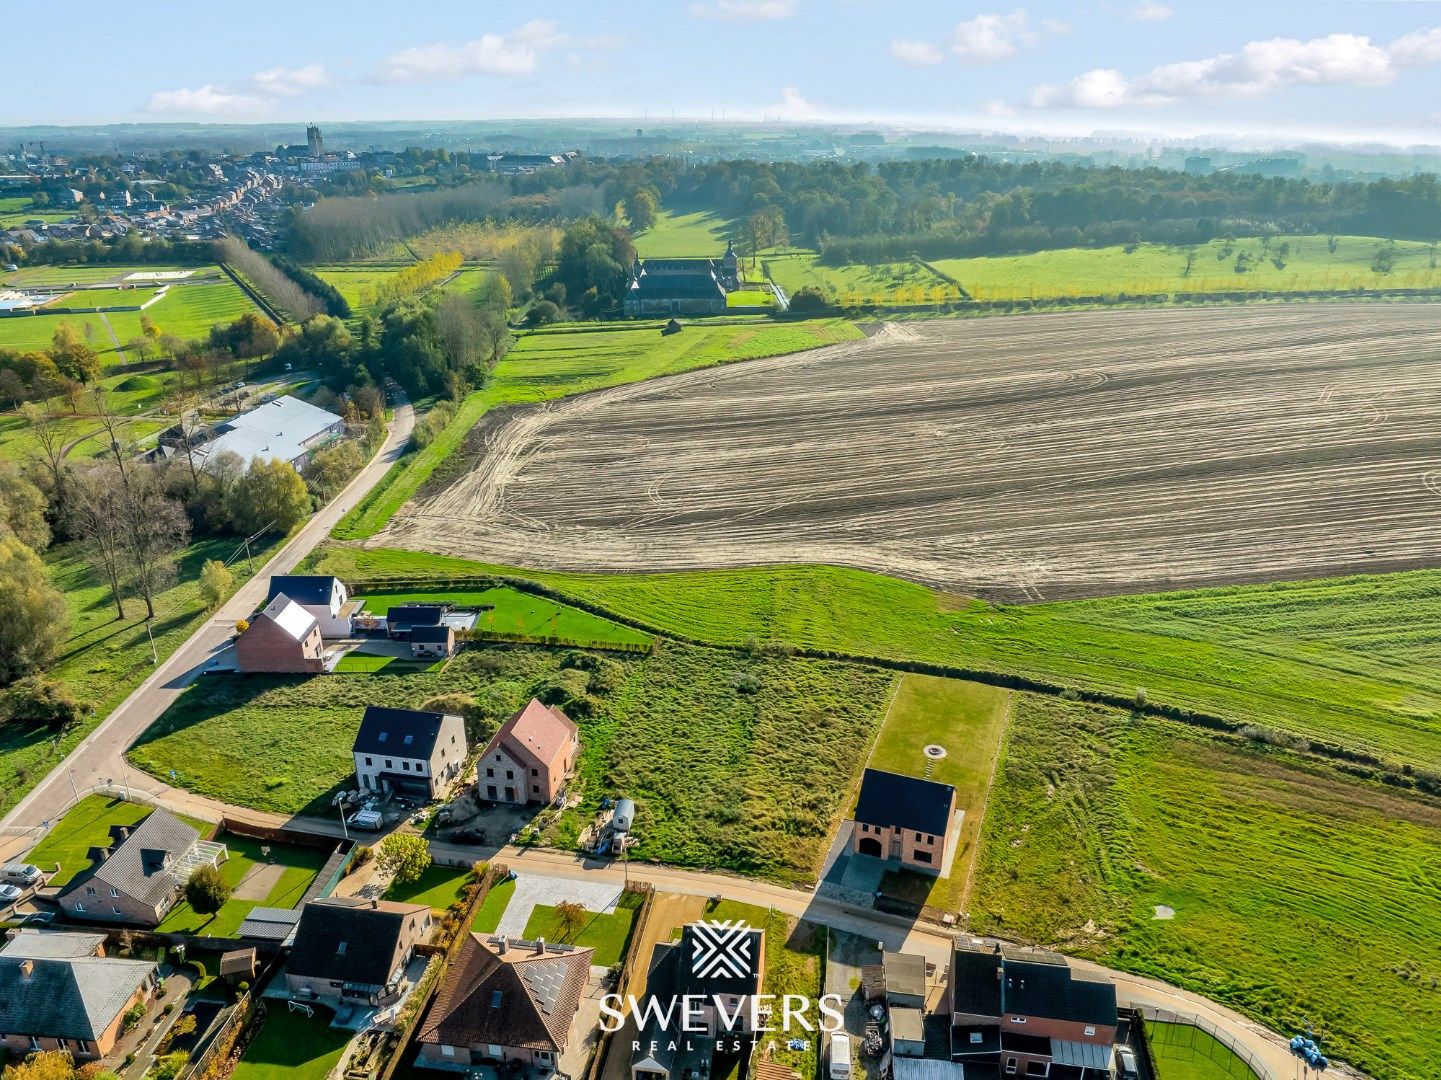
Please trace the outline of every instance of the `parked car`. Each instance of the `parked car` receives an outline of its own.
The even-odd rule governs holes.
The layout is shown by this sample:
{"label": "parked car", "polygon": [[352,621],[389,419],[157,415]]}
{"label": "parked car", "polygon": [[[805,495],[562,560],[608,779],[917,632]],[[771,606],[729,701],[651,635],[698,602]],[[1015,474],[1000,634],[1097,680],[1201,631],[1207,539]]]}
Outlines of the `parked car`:
{"label": "parked car", "polygon": [[453,842],[462,843],[482,844],[486,842],[486,830],[471,827],[459,829],[450,837]]}
{"label": "parked car", "polygon": [[25,888],[32,888],[40,886],[44,883],[43,873],[38,867],[32,864],[18,862],[6,864],[0,868],[0,881]]}
{"label": "parked car", "polygon": [[0,907],[9,907],[18,901],[24,894],[24,890],[14,885],[8,884],[0,884]]}
{"label": "parked car", "polygon": [[828,1075],[831,1080],[849,1080],[852,1074],[851,1049],[850,1036],[843,1032],[836,1032],[830,1035],[829,1046],[829,1066]]}
{"label": "parked car", "polygon": [[1116,1049],[1117,1075],[1121,1080],[1139,1080],[1139,1072],[1134,1054],[1128,1047],[1118,1045]]}
{"label": "parked car", "polygon": [[25,915],[21,922],[21,926],[43,926],[48,925],[54,921],[55,916],[55,912],[46,910],[38,910]]}

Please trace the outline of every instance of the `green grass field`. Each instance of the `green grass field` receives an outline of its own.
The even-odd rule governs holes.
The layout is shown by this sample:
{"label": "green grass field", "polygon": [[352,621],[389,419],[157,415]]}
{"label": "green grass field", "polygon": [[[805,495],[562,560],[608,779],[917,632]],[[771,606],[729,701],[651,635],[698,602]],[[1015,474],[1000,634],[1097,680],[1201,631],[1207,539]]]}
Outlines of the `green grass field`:
{"label": "green grass field", "polygon": [[[88,795],[62,817],[36,846],[25,856],[28,861],[48,872],[57,864],[61,867],[47,883],[51,886],[58,887],[68,884],[76,874],[90,867],[89,853],[92,849],[109,847],[112,842],[111,829],[117,826],[133,826],[148,816],[154,808],[146,805],[98,795]],[[209,824],[181,816],[181,820],[187,821],[205,836],[213,829]]]}
{"label": "green grass field", "polygon": [[[1274,237],[1267,246],[1261,239],[1216,240],[1198,247],[1190,273],[1186,274],[1187,247],[1144,243],[1128,254],[1122,247],[1064,249],[1019,256],[937,260],[935,266],[960,282],[978,300],[994,300],[1162,293],[1293,291],[1441,287],[1441,275],[1432,246],[1418,242],[1395,242],[1392,272],[1373,273],[1372,261],[1386,240],[1372,237],[1338,236],[1336,252],[1330,252],[1326,235]],[[1280,268],[1271,260],[1285,243],[1290,249]],[[1237,259],[1245,255],[1247,270],[1237,273]]]}
{"label": "green grass field", "polygon": [[233,1080],[324,1080],[336,1066],[353,1033],[329,1027],[334,1014],[324,1006],[315,1005],[312,1018],[290,1010],[283,1000],[266,1002],[267,1013],[262,1025],[231,1073]]}
{"label": "green grass field", "polygon": [[642,258],[717,258],[724,252],[731,223],[709,212],[679,213],[663,209],[657,216],[657,222],[653,228],[633,237],[638,255]]}
{"label": "green grass field", "polygon": [[444,661],[416,660],[406,657],[373,654],[357,651],[352,651],[343,656],[334,667],[334,673],[365,673],[372,674],[383,673],[390,675],[436,670],[443,666]]}
{"label": "green grass field", "polygon": [[156,289],[152,287],[134,287],[126,288],[116,287],[112,288],[77,290],[63,295],[47,305],[45,309],[64,307],[86,309],[102,309],[118,307],[139,307],[155,297]]}
{"label": "green grass field", "polygon": [[355,314],[361,314],[368,310],[370,305],[364,300],[367,295],[372,296],[375,287],[395,277],[396,269],[330,266],[321,268],[314,268],[314,272],[323,280],[335,286],[348,303]]}
{"label": "green grass field", "polygon": [[763,289],[742,289],[727,294],[727,307],[773,307],[776,302],[775,296],[771,291]]}
{"label": "green grass field", "polygon": [[1153,1021],[1145,1024],[1157,1080],[1254,1080],[1255,1074],[1246,1063],[1225,1045],[1208,1033],[1192,1025]]}
{"label": "green grass field", "polygon": [[1044,943],[1181,985],[1248,1013],[1283,1034],[1313,1023],[1329,1049],[1375,1077],[1415,1080],[1441,1075],[1441,998],[1430,984],[1441,975],[1441,859],[1441,808],[1379,787],[1350,782],[1273,749],[1263,753],[1166,722],[1056,699],[1021,695],[991,802],[970,916],[973,931]]}
{"label": "green grass field", "polygon": [[491,408],[550,400],[578,393],[734,361],[789,353],[861,337],[860,331],[850,322],[836,319],[775,323],[758,316],[755,321],[733,324],[692,324],[679,334],[661,336],[659,324],[625,324],[621,327],[538,330],[524,334],[495,369],[488,386],[465,397],[451,423],[425,448],[398,462],[371,494],[339,522],[332,534],[339,539],[363,539],[376,534],[461,443],[475,425]]}
{"label": "green grass field", "polygon": [[807,286],[819,288],[832,302],[843,306],[873,304],[936,304],[960,299],[960,294],[955,287],[923,266],[911,261],[876,264],[836,266],[822,265],[815,254],[798,253],[767,257],[765,266],[774,281],[790,295]]}
{"label": "green grass field", "polygon": [[723,867],[784,880],[803,880],[813,874],[883,711],[894,678],[887,672],[839,663],[671,646],[654,655],[575,662],[567,650],[509,646],[465,649],[441,671],[398,675],[353,674],[321,677],[210,676],[193,684],[129,751],[131,762],[160,778],[178,769],[177,785],[226,802],[282,813],[328,813],[333,792],[354,784],[352,745],[365,706],[379,702],[413,708],[440,694],[461,693],[474,697],[490,729],[534,696],[561,704],[581,728],[582,753],[578,771],[582,802],[562,815],[544,838],[561,847],[573,846],[581,828],[594,817],[602,798],[624,792],[639,803],[635,856],[682,865]]}
{"label": "green grass field", "polygon": [[516,634],[534,638],[556,637],[568,641],[599,644],[618,643],[646,645],[651,641],[651,636],[569,606],[508,587],[498,587],[479,591],[428,590],[423,592],[368,592],[361,595],[367,612],[381,616],[398,604],[416,602],[444,602],[461,609],[481,609],[474,630],[478,633]]}
{"label": "green grass field", "polygon": [[[926,778],[956,787],[956,806],[965,813],[950,876],[937,879],[929,892],[928,903],[951,910],[957,907],[976,848],[991,781],[991,768],[1010,715],[1011,692],[983,684],[923,675],[902,675],[867,765],[884,771]],[[947,756],[938,760],[927,759],[922,750],[930,743],[944,747]]]}
{"label": "green grass field", "polygon": [[[161,933],[183,933],[196,936],[233,937],[252,908],[259,906],[295,908],[330,854],[328,849],[304,847],[222,833],[216,839],[226,844],[230,856],[221,866],[222,877],[236,893],[214,915],[197,914],[183,898],[157,928]],[[284,868],[273,881],[274,871],[266,869],[271,864]],[[262,846],[270,848],[268,857],[261,850]],[[258,895],[245,897],[247,891]]]}
{"label": "green grass field", "polygon": [[427,868],[417,881],[403,884],[393,883],[386,890],[383,900],[427,905],[438,915],[458,901],[463,900],[465,886],[471,882],[470,870],[435,864]]}
{"label": "green grass field", "polygon": [[[161,331],[184,339],[203,338],[214,324],[230,322],[248,312],[258,311],[244,293],[229,279],[171,286],[165,296],[144,311],[113,311],[105,314],[46,314],[0,319],[0,347],[20,351],[44,350],[50,346],[54,333],[62,323],[68,323],[82,333],[101,356],[102,366],[120,362],[115,345],[115,337],[123,345],[141,334],[141,315],[149,318]],[[83,290],[57,301],[57,305],[90,307],[137,303],[154,292],[150,287],[121,290]],[[77,274],[74,280],[111,281],[142,267],[38,267],[33,270]],[[207,268],[197,268],[197,276],[207,273]]]}
{"label": "green grass field", "polygon": [[516,883],[515,879],[508,879],[494,884],[476,911],[470,927],[472,931],[484,934],[494,934],[515,891]]}
{"label": "green grass field", "polygon": [[750,637],[811,648],[1021,675],[1059,685],[1131,696],[1144,687],[1148,699],[1365,751],[1434,771],[1441,763],[1441,615],[1441,571],[1425,571],[1026,605],[994,605],[945,594],[897,579],[835,567],[778,567],[665,574],[589,575],[511,569],[410,552],[332,547],[311,560],[320,571],[348,577],[497,573],[526,578],[659,630],[720,644],[742,644]]}
{"label": "green grass field", "polygon": [[[73,215],[72,211],[32,208],[30,195],[0,195],[0,229],[7,229],[19,226],[30,220],[41,220],[49,222],[62,221]],[[0,286],[6,283],[9,277],[0,271]]]}
{"label": "green grass field", "polygon": [[[151,672],[152,662],[142,603],[128,599],[126,620],[118,620],[106,586],[99,583],[75,545],[61,545],[44,556],[55,585],[65,597],[71,613],[71,633],[48,674],[66,683],[74,695],[94,711],[57,740],[48,730],[13,723],[0,727],[0,809],[8,809]],[[200,541],[189,546],[177,559],[178,583],[156,595],[157,618],[151,625],[157,655],[162,661],[194,631],[204,616],[197,584],[201,564],[209,558],[228,559],[235,553],[235,541],[228,539]],[[274,539],[269,537],[252,547],[257,565],[261,564]],[[243,558],[232,564],[237,587],[249,576]]]}
{"label": "green grass field", "polygon": [[523,938],[534,941],[542,938],[546,941],[596,949],[591,964],[608,967],[618,964],[624,956],[641,898],[638,893],[624,893],[614,913],[588,912],[584,923],[574,934],[568,931],[552,906],[536,904],[523,931]]}

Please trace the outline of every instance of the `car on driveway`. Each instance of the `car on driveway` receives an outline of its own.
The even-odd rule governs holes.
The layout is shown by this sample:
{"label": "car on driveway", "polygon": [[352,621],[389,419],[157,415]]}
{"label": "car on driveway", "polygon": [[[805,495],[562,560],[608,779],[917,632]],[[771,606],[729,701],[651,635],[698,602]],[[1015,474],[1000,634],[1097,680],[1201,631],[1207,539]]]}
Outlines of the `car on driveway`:
{"label": "car on driveway", "polygon": [[10,884],[0,884],[0,907],[10,907],[20,900],[24,894],[24,890],[17,886]]}

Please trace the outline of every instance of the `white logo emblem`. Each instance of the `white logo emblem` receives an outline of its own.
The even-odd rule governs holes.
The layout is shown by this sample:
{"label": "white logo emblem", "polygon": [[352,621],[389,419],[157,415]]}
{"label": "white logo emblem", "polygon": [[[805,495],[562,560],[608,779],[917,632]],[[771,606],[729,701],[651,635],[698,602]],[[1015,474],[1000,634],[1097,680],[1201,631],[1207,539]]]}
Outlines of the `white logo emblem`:
{"label": "white logo emblem", "polygon": [[692,973],[699,978],[731,977],[746,978],[754,974],[754,961],[751,928],[741,919],[733,923],[728,921],[701,922],[692,925],[693,950],[691,960]]}

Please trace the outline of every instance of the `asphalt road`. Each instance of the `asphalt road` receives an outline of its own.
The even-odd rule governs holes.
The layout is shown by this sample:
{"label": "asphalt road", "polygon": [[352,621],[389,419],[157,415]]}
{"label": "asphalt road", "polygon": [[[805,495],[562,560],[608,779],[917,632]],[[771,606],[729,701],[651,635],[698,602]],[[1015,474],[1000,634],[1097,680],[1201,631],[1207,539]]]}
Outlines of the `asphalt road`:
{"label": "asphalt road", "polygon": [[0,841],[0,858],[12,858],[31,847],[46,823],[60,817],[86,790],[103,785],[108,780],[119,782],[136,775],[123,760],[124,751],[170,706],[232,636],[236,622],[249,616],[264,600],[271,575],[289,573],[327,537],[332,527],[374,487],[402,453],[415,423],[411,404],[404,402],[395,407],[385,442],[378,453],[333,501],[317,513],[212,616],[0,821],[5,835]]}

